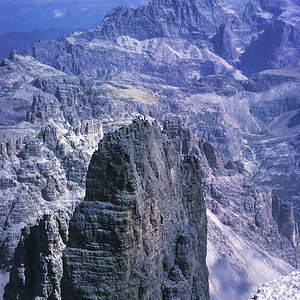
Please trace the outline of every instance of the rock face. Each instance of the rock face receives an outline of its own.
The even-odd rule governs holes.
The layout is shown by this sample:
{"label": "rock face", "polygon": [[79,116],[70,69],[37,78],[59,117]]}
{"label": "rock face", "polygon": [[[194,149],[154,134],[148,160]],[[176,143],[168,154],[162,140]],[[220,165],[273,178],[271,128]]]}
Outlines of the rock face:
{"label": "rock face", "polygon": [[[298,57],[300,41],[299,24],[291,24],[284,22],[281,20],[275,20],[270,24],[269,24],[261,36],[251,44],[241,56],[241,61],[242,69],[246,75],[252,74],[258,72],[268,69],[280,69],[289,66],[299,67],[299,57]],[[261,50],[265,47],[264,51]]]}
{"label": "rock face", "polygon": [[65,212],[61,212],[46,214],[35,226],[23,228],[22,235],[20,241],[15,253],[14,265],[10,273],[10,280],[5,289],[4,300],[19,299],[61,299],[60,282],[63,274],[62,251],[67,240],[68,232],[68,224],[69,216]]}
{"label": "rock face", "polygon": [[[210,1],[184,1],[180,0],[172,1],[153,0],[148,5],[135,9],[120,7],[109,12],[100,26],[92,30],[53,41],[43,41],[34,44],[28,49],[27,54],[31,55],[43,63],[50,65],[69,74],[80,75],[86,75],[107,80],[114,80],[121,70],[130,73],[154,77],[168,84],[180,86],[185,85],[202,76],[222,73],[234,78],[246,79],[234,66],[229,64],[214,51],[210,39],[215,35],[218,28],[228,19],[232,18],[238,21],[229,25],[235,32],[238,25],[239,16],[234,17],[238,12],[230,8],[233,4],[218,0]],[[226,34],[220,38],[224,49],[224,57],[234,58],[235,52],[231,44],[232,39],[230,33]]]}
{"label": "rock face", "polygon": [[[27,53],[31,55],[43,63],[50,65],[69,74],[80,75],[87,75],[111,80],[123,69],[130,73],[150,75],[163,80],[170,84],[180,85],[190,83],[202,76],[217,74],[224,74],[234,78],[245,79],[238,70],[248,76],[267,69],[279,69],[287,67],[299,67],[299,53],[300,45],[298,12],[300,8],[298,1],[286,0],[280,0],[274,4],[267,1],[254,0],[247,3],[234,3],[222,0],[204,0],[172,1],[152,0],[147,5],[134,9],[123,7],[115,8],[107,14],[100,26],[93,30],[74,35],[68,38],[61,38],[54,41],[41,41],[31,46]],[[190,76],[186,73],[194,73]]]}
{"label": "rock face", "polygon": [[231,33],[230,23],[224,23],[219,27],[217,32],[215,36],[212,38],[212,42],[214,46],[214,49],[217,54],[225,59],[229,60],[233,60],[237,58],[236,47],[233,43],[233,37]]}
{"label": "rock face", "polygon": [[[207,270],[205,264],[206,238],[209,246],[208,265],[210,271],[211,299],[219,299],[223,296],[237,298],[251,295],[263,282],[292,271],[292,267],[284,263],[280,258],[297,267],[300,260],[299,237],[291,206],[283,202],[277,197],[255,185],[241,162],[226,159],[208,142],[195,138],[191,131],[185,128],[180,118],[172,116],[164,121],[162,133],[157,123],[151,124],[143,119],[137,119],[132,125],[106,135],[99,145],[99,150],[94,154],[89,167],[85,200],[77,207],[70,223],[70,238],[64,253],[64,267],[62,267],[62,250],[66,241],[66,228],[61,231],[61,215],[52,214],[49,225],[42,220],[35,226],[25,229],[15,255],[14,262],[5,296],[9,299],[15,299],[29,290],[29,286],[33,286],[35,295],[47,300],[55,291],[56,299],[60,299],[60,280],[62,279],[62,299],[92,299],[95,295],[103,299],[135,297],[134,299],[146,298],[150,295],[163,299],[186,298],[205,299],[207,295]],[[56,252],[32,249],[32,240],[43,241],[43,249],[53,249],[53,240],[60,241]],[[209,230],[207,235],[205,210],[203,197],[209,209]],[[33,275],[31,270],[43,269],[43,281]],[[241,250],[245,251],[242,255],[231,255]],[[262,274],[253,281],[255,273]],[[56,271],[52,272],[52,262],[56,267]],[[49,262],[50,267],[44,267],[45,261]],[[52,132],[46,128],[41,133]],[[43,220],[50,220],[47,214]],[[34,253],[31,260],[28,253]]]}
{"label": "rock face", "polygon": [[64,253],[64,275],[62,283],[62,291],[63,299],[145,299],[208,299],[208,273],[205,261],[206,255],[206,216],[205,205],[202,193],[198,159],[193,155],[180,155],[162,134],[158,125],[140,119],[135,121],[128,127],[107,135],[99,144],[99,150],[93,155],[88,171],[86,196],[84,202],[77,207],[70,223],[69,241]]}
{"label": "rock face", "polygon": [[38,131],[33,136],[19,138],[14,136],[10,141],[4,143],[0,160],[2,169],[0,175],[1,188],[0,192],[2,201],[0,205],[2,213],[0,220],[1,232],[1,253],[0,257],[1,265],[9,265],[13,255],[14,249],[18,242],[19,230],[29,223],[33,223],[48,210],[64,209],[69,212],[84,196],[85,179],[87,169],[91,154],[102,134],[102,128],[100,122],[83,122],[83,135],[79,132],[77,136],[73,131],[69,132],[56,125],[48,123],[44,126],[37,126]]}
{"label": "rock face", "polygon": [[[297,246],[297,238],[299,235],[298,226],[296,222],[295,221],[294,212],[292,207],[290,203],[286,203],[281,201],[277,196],[273,196],[272,199],[272,214],[278,225],[279,230],[282,236],[289,240],[289,241],[293,246]],[[300,254],[296,265],[299,266],[300,264]]]}
{"label": "rock face", "polygon": [[[133,9],[122,7],[112,10],[107,14],[99,28],[99,33],[105,37],[130,36],[142,40],[159,37],[176,37],[180,36],[199,39],[200,38],[207,38],[216,28],[223,17],[224,9],[222,5],[225,1],[217,0],[210,1],[206,0],[202,1],[194,1],[190,0],[186,1],[179,0],[171,1],[154,0],[150,1],[148,5],[139,7],[138,9]],[[189,14],[189,18],[184,17]]]}

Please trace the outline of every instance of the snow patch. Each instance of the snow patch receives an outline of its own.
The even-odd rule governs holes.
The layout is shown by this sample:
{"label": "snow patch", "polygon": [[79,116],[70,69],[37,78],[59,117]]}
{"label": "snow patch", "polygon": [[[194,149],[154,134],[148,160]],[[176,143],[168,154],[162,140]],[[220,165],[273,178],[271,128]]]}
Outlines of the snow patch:
{"label": "snow patch", "polygon": [[263,18],[266,19],[271,19],[273,16],[274,15],[268,12],[262,11],[263,12],[259,12],[258,15]]}

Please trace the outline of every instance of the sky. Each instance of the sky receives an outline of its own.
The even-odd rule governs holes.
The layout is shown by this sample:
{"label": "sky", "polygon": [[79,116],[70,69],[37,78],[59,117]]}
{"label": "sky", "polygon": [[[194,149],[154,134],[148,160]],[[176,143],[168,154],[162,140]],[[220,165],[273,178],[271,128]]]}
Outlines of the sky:
{"label": "sky", "polygon": [[111,9],[118,6],[123,5],[132,7],[136,7],[145,4],[149,2],[149,0],[0,0],[0,34],[11,31],[17,31],[28,32],[35,29],[44,30],[51,28],[89,29],[98,26],[107,12]]}

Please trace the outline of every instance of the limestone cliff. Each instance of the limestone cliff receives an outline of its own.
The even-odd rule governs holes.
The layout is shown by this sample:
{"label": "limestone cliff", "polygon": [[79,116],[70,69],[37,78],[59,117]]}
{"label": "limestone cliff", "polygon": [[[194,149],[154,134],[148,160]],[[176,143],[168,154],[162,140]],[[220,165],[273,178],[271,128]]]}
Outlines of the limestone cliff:
{"label": "limestone cliff", "polygon": [[93,155],[88,171],[86,196],[84,202],[78,206],[70,222],[69,242],[64,252],[64,275],[62,283],[62,291],[63,299],[134,299],[208,299],[208,273],[205,260],[207,232],[205,203],[202,195],[199,160],[193,155],[179,155],[170,142],[162,134],[158,125],[139,119],[131,125],[106,136],[99,144],[99,150]]}

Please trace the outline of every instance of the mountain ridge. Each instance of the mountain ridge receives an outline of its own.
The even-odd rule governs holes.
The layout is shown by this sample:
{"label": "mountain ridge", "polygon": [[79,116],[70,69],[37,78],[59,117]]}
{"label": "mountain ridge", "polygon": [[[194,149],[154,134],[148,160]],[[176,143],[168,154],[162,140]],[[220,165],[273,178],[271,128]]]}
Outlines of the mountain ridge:
{"label": "mountain ridge", "polygon": [[[289,12],[288,7],[282,10],[278,16],[268,11],[272,11],[272,5],[267,5],[262,1],[251,1],[245,4],[234,4],[224,1],[183,1],[150,1],[148,5],[135,9],[123,7],[114,9],[107,14],[101,25],[94,29],[72,37],[67,41],[72,41],[71,45],[65,40],[66,49],[74,48],[73,59],[76,59],[76,43],[86,50],[79,56],[88,56],[89,50],[88,43],[95,40],[95,47],[100,49],[97,54],[101,58],[101,42],[97,46],[97,40],[102,40],[103,47],[105,47],[105,39],[114,40],[124,36],[142,42],[147,40],[169,38],[189,41],[200,49],[205,48],[214,54],[214,47],[209,39],[216,39],[219,31],[221,46],[227,53],[222,53],[223,58],[228,56],[227,63],[231,64],[233,69],[236,67],[248,75],[270,68],[281,68],[289,65],[299,67],[299,36],[297,15],[291,19],[297,23],[292,23],[286,12]],[[55,64],[51,56],[41,49],[42,45],[34,44],[27,52],[42,62],[49,64],[61,70],[64,66],[64,62],[60,65]],[[250,59],[262,50],[262,43],[269,43],[269,49],[263,49],[264,56],[255,61]],[[226,28],[227,38],[222,38],[222,26]],[[279,41],[271,44],[266,40],[273,35],[272,41]],[[73,70],[69,69],[70,73],[80,74],[80,70]],[[232,57],[233,44],[238,51]],[[205,58],[214,66],[214,58]],[[114,63],[110,62],[111,66],[107,71],[111,73]],[[210,74],[225,72],[217,69]],[[120,68],[116,60],[114,68]],[[94,59],[95,66],[99,65],[98,61]],[[277,34],[278,30],[282,32],[278,38]],[[102,76],[95,73],[91,76]],[[232,35],[228,40],[228,32]],[[239,40],[239,47],[236,46]],[[114,51],[118,50],[118,42],[117,47]],[[145,24],[145,20],[150,23]],[[46,43],[43,47],[48,47]],[[296,9],[300,8],[294,5]],[[284,56],[280,55],[285,52]]]}
{"label": "mountain ridge", "polygon": [[[51,41],[42,41],[33,45],[24,56],[14,52],[0,65],[1,83],[1,156],[0,191],[3,199],[0,236],[2,268],[13,266],[16,270],[20,267],[18,258],[13,258],[21,233],[20,228],[29,226],[45,214],[60,209],[71,214],[84,199],[87,169],[92,155],[104,133],[108,133],[127,125],[138,115],[157,120],[162,128],[167,115],[171,117],[166,129],[177,151],[182,154],[191,151],[199,156],[202,186],[208,212],[208,267],[211,273],[212,299],[238,298],[244,286],[244,297],[250,297],[265,280],[272,280],[280,274],[286,274],[299,266],[299,226],[300,222],[299,191],[299,131],[300,79],[296,53],[298,48],[297,32],[291,35],[292,29],[297,27],[297,11],[286,7],[281,11],[274,11],[267,1],[253,1],[237,6],[223,0],[217,11],[227,10],[228,20],[216,15],[217,22],[206,22],[206,34],[197,35],[193,41],[193,30],[205,19],[203,14],[213,18],[211,8],[216,2],[196,2],[207,7],[198,18],[190,20],[195,28],[188,26],[189,11],[197,15],[197,9],[192,6],[190,1],[152,1],[149,10],[164,6],[160,14],[174,13],[169,23],[160,22],[160,18],[153,20],[162,36],[139,40],[149,28],[134,27],[135,14],[142,17],[148,9],[132,10],[122,8],[112,11],[101,26],[83,33],[77,32],[69,37]],[[274,47],[261,47],[267,34],[274,35],[277,23],[281,32]],[[116,23],[122,24],[132,20],[127,29],[132,36],[119,35]],[[254,69],[249,71],[246,78],[239,69],[248,64]],[[253,53],[264,51],[264,60],[255,61]],[[33,261],[33,265],[44,264],[43,260]],[[44,235],[42,220],[40,230],[34,231]],[[57,223],[50,218],[50,223],[57,229]],[[288,66],[291,56],[297,61]],[[177,26],[184,17],[183,28]],[[183,3],[185,8],[176,12]],[[260,68],[264,70],[250,76]],[[190,130],[183,130],[183,123]],[[251,262],[256,265],[251,271]],[[238,60],[244,56],[243,64]]]}
{"label": "mountain ridge", "polygon": [[34,30],[30,32],[21,32],[11,31],[0,35],[0,45],[1,43],[0,52],[0,58],[7,58],[12,50],[14,49],[20,52],[24,52],[30,45],[37,41],[41,39],[46,39],[51,40],[63,35],[66,36],[70,35],[74,31],[70,29],[50,28],[47,30],[42,31],[38,30]]}

